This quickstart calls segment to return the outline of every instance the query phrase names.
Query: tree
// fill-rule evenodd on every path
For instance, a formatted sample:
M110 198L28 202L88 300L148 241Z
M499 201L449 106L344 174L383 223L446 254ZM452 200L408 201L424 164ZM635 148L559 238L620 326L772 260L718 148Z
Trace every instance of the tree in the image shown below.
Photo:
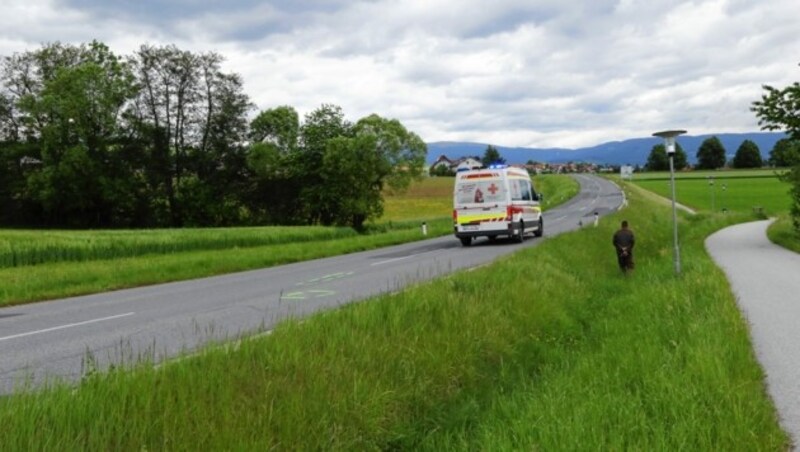
M769 163L776 167L789 167L800 162L800 142L787 138L778 140L770 153Z
M329 140L323 160L323 177L326 193L323 198L328 204L325 209L331 213L331 223L351 226L359 231L366 220L380 216L383 211L383 188L399 191L405 190L413 180L419 177L424 166L427 149L421 138L408 130L397 120L383 118L374 114L358 120L352 129L352 136L342 136Z
M791 139L796 141L800 140L800 112L797 107L800 103L800 82L795 82L781 89L766 85L761 86L767 92L762 94L761 100L753 102L751 109L759 119L759 125L765 130L785 130ZM791 184L790 194L792 198L791 213L795 230L800 236L800 162L796 162L790 171L781 176L783 180Z
M17 116L28 141L37 142L41 166L29 175L25 193L41 205L45 222L54 225L61 224L76 227L107 226L119 223L128 224L136 218L131 206L137 192L136 179L125 154L120 152L124 138L118 119L137 92L133 75L126 64L103 44L95 41L88 45L74 46L48 45L37 51L17 56L12 66L6 66L6 80L12 83L30 83L15 105ZM32 73L41 74L38 78L28 77Z
M489 144L486 149L482 158L480 159L484 167L487 167L493 164L505 164L506 162L504 158L500 154L497 148Z
M249 148L247 159L248 166L252 172L252 185L247 201L251 211L257 214L261 221L270 223L299 224L308 222L309 211L302 203L300 198L304 185L303 168L299 168L299 133L300 127L298 114L294 108L287 106L262 111L250 124L250 139L255 142Z
M431 176L446 177L450 177L455 176L455 173L449 166L442 164L430 167L429 173Z
M337 203L334 194L327 190L325 181L321 176L323 161L329 141L341 137L352 137L352 124L345 119L341 107L329 104L324 104L305 116L305 120L300 129L300 145L298 149L297 158L292 161L297 169L298 175L304 183L300 196L301 205L308 210L307 223L312 224L320 223L326 225L333 224L336 216L335 210Z
M129 59L141 89L128 115L128 119L139 140L145 144L144 150L147 154L146 178L152 193L151 206L157 223L175 226L226 223L230 221L219 216L237 215L240 210L232 198L236 198L242 171L246 168L245 148L241 144L245 139L247 128L246 112L251 108L239 75L221 72L222 57L214 52L197 54L179 49L173 45L159 47L144 45ZM221 200L226 205L225 214L215 209ZM216 171L223 168L220 175Z
M664 144L658 144L653 146L649 155L646 165L646 169L649 171L669 171L669 160ZM683 170L687 165L687 158L685 152L678 142L676 144L676 151L673 157L673 166L675 170Z
M658 144L653 146L647 160L646 167L648 171L664 171L669 170L669 163L664 144Z
M712 136L703 141L696 154L697 160L697 169L715 169L724 167L726 162L726 151L718 137Z
M738 149L733 160L733 168L760 168L762 165L762 158L758 147L752 140L744 140Z

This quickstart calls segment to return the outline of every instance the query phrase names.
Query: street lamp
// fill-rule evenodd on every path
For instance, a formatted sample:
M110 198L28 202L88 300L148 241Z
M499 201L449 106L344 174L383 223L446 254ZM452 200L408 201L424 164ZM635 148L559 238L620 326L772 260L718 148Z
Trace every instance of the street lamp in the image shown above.
M674 157L676 150L676 137L687 132L684 130L669 130L655 133L652 136L662 137L665 141L666 152L669 157L671 182L672 200L673 230L674 254L675 273L680 275L680 258L678 242L677 216L676 211L676 198L674 174Z

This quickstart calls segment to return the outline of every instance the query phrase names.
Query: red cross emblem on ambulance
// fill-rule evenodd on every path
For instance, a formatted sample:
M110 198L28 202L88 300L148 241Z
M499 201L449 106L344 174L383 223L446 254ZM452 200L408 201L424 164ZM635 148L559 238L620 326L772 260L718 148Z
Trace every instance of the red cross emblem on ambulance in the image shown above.
M494 196L499 189L493 182L488 188L487 190Z

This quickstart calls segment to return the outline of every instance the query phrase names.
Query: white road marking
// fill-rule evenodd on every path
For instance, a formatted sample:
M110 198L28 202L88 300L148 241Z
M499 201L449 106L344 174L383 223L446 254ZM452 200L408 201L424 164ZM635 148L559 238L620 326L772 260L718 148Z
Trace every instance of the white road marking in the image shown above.
M0 342L4 341L28 336L50 332L58 330L100 322L130 316L135 314L133 311L128 313L122 314L101 318L80 322L34 331L4 337L0 337Z
M387 260L371 264L370 266L376 266L385 264L393 262L410 258L415 256L417 255L410 255L408 256L400 257Z

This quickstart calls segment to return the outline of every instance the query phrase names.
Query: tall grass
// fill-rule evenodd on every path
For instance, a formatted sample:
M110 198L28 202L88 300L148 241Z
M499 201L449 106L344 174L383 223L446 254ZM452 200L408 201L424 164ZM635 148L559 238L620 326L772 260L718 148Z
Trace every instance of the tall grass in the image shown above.
M599 225L554 238L489 266L312 317L304 322L285 322L269 336L244 341L236 348L211 348L201 355L153 370L145 364L129 372L119 370L90 377L78 388L58 387L42 392L15 395L0 405L0 443L10 450L152 450L156 449L295 450L783 450L788 438L779 428L748 341L747 329L724 277L706 254L702 239L712 231L748 217L742 215L681 217L683 274L673 275L668 208L647 204L635 189L630 189L629 208ZM617 270L609 238L623 216L637 232L637 271L625 278Z
M800 253L800 234L794 228L791 218L787 215L783 215L770 225L767 232L769 238L772 242L790 250Z
M116 259L155 254L167 254L190 251L204 251L237 248L249 248L269 245L327 240L353 237L358 234L351 228L341 228L314 226L301 227L270 227L195 229L67 231L0 230L0 268L17 267L55 262L77 262Z

